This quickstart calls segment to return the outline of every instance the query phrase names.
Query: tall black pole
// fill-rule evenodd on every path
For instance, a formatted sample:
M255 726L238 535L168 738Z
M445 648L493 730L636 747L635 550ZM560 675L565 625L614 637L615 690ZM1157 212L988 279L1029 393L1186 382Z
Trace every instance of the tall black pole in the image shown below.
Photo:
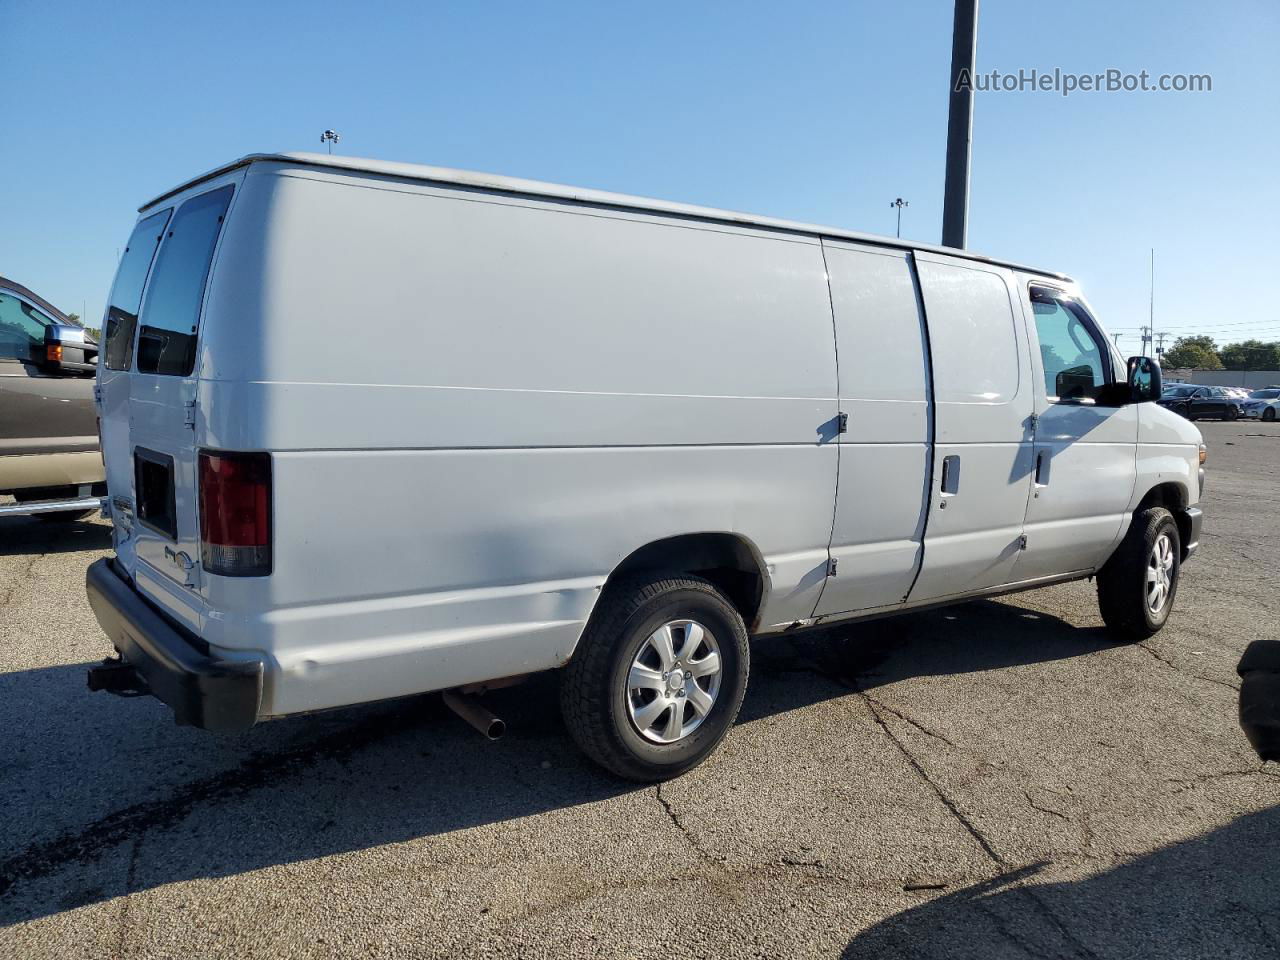
M978 14L978 0L955 0L946 163L942 240L942 245L962 249L966 247L969 191L969 170L971 150L973 106L973 78L976 62L976 49Z

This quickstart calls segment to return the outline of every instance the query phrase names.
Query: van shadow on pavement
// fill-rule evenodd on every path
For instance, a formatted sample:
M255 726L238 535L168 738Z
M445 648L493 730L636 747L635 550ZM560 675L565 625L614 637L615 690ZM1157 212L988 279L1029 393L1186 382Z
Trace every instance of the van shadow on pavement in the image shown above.
M173 725L166 708L150 698L124 700L85 691L85 663L0 674L0 873L0 927L177 881L230 875L511 820L618 796L642 788L601 774L576 751L560 722L554 674L489 696L489 705L509 723L506 739L489 745L429 696L265 723L239 736L221 737ZM1085 655L1106 646L1098 630L1079 629L1050 616L1008 604L983 602L868 624L759 640L753 644L752 678L739 724L912 676L953 674Z
M1000 957L1274 957L1280 940L1280 886L1277 882L1277 839L1280 835L1280 806L1244 816L1229 825L1075 882L1035 883L1044 865L1028 867L935 899L881 921L855 937L842 955L848 960L891 957L957 960Z
M43 520L29 516L0 518L0 557L11 556L105 550L111 547L111 528L108 524L92 522L92 517L85 520Z

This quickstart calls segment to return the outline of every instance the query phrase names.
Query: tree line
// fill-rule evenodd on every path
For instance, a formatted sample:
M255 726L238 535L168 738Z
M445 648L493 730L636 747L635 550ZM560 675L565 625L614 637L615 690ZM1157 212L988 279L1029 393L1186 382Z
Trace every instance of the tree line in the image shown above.
M1209 370L1280 370L1280 342L1264 342L1254 339L1232 344L1219 348L1211 336L1179 337L1173 347L1165 351L1161 358L1162 367L1174 369L1187 368Z

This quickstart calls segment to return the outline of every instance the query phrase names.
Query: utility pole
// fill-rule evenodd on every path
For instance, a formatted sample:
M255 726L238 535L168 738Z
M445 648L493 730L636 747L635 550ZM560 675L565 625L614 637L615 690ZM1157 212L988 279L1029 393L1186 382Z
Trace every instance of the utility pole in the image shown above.
M337 144L340 140L340 136L335 130L327 129L322 133L321 142L327 145L329 154L331 155L333 146Z
M1154 328L1154 247L1151 248L1150 267L1150 295L1149 322L1152 328Z
M976 48L978 17L978 0L955 0L950 85L942 239L942 246L964 249L967 243L967 231L974 88L972 80L976 64Z
M1142 348L1142 356L1150 356L1150 346L1152 339L1152 327L1144 325L1140 328L1141 332Z
M909 202L899 197L894 200L890 205L897 208L897 227L895 236L900 238L901 234L901 217L903 208L909 206Z
M1164 351L1164 342L1171 334L1167 332L1158 332L1154 334L1157 339L1155 354L1157 359L1162 359Z
M1116 348L1119 349L1119 341L1121 334L1117 333L1113 333L1112 335Z

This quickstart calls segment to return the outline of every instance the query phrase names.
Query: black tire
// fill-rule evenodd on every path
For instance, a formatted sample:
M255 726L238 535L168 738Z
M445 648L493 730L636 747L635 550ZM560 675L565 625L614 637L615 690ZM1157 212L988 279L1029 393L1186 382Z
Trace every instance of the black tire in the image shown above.
M1124 539L1096 577L1100 611L1109 633L1119 642L1139 642L1157 633L1166 623L1174 602L1180 577L1181 545L1176 521L1169 511L1158 506L1137 512ZM1163 537L1167 537L1172 559L1168 585L1159 609L1154 612L1148 602L1148 571L1158 542Z
M736 720L745 692L749 669L749 641L741 615L711 583L695 577L677 576L668 578L632 580L613 585L600 600L568 666L562 672L560 688L561 709L569 734L591 759L619 777L639 782L657 782L678 776L704 760L716 748ZM632 719L628 679L633 661L655 632L672 621L686 619L702 625L715 641L720 659L719 689L709 710L693 731L672 743L651 742ZM687 715L683 699L679 709Z
M1274 422L1276 419L1276 410L1271 407L1267 407L1262 414L1261 419L1266 422Z
M1239 415L1239 409L1233 405L1229 405L1224 412L1224 419L1229 422L1237 419Z

